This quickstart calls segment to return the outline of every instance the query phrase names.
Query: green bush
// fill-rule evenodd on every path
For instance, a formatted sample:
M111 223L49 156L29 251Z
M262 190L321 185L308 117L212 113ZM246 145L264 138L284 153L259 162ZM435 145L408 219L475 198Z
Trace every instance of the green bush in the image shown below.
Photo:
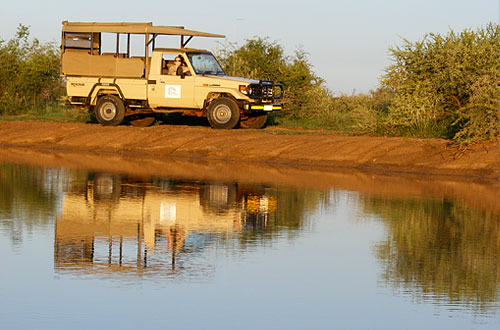
M258 79L266 79L282 83L285 88L285 96L282 101L286 110L275 120L282 125L289 126L298 126L310 128L325 128L343 131L374 132L379 130L380 116L387 112L387 106L392 94L389 89L380 89L369 94L355 95L341 95L337 98L325 87L324 80L316 75L313 71L306 52L298 49L293 56L286 56L281 46L266 39L257 38L252 40L247 40L243 46L239 47L233 44L226 45L217 54L222 66L229 75Z
M264 39L247 40L246 44L238 48L233 45L220 52L219 57L228 74L259 79L268 79L283 83L285 87L285 110L279 119L280 124L297 126L330 128L346 132L379 133L390 135L409 135L421 137L439 137L453 139L460 144L467 144L486 139L493 140L498 139L500 123L499 117L500 101L500 29L498 25L491 24L477 31L466 30L460 33L450 32L445 36L434 34L426 35L422 41L412 42L405 40L402 46L389 49L394 63L387 68L380 88L367 94L334 96L324 85L324 80L315 74L305 52L299 49L292 57L285 56L282 46Z
M385 128L395 134L415 134L421 136L435 136L454 139L461 145L484 139L497 139L499 132L499 122L500 96L499 92L500 76L500 26L491 23L486 28L481 28L477 32L466 30L458 34L452 31L445 36L434 34L426 35L422 41L412 42L405 40L403 46L390 49L394 63L386 69L386 74L382 81L384 87L394 91L394 96L388 110Z
M307 54L302 50L297 50L293 56L286 56L282 47L276 43L262 38L258 38L251 40L247 40L243 46L238 47L234 44L224 45L217 55L226 73L232 76L238 76L255 79L270 80L283 84L285 96L282 101L286 109L285 116L297 119L305 118L310 112L324 106L330 97L323 87L324 81L313 73L312 67L307 58Z
M52 43L41 44L37 39L29 40L29 30L27 26L19 25L16 36L8 41L0 40L0 114L13 115L32 112L39 113L45 112L57 105L60 98L64 92L59 74L59 49Z

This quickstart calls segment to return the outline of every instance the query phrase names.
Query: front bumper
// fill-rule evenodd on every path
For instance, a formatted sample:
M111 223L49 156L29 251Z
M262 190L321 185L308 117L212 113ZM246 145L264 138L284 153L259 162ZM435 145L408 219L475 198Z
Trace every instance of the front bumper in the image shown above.
M251 104L245 104L244 107L245 110L250 111L264 111L268 112L275 111L279 111L283 110L283 108L282 104L255 104L257 105Z
M243 109L246 111L254 111L258 112L265 111L263 112L279 111L283 110L283 104L273 103L278 99L282 99L284 90L282 84L276 84L271 81L261 80L257 83L253 83L248 85L245 89L247 97L252 101L243 103Z

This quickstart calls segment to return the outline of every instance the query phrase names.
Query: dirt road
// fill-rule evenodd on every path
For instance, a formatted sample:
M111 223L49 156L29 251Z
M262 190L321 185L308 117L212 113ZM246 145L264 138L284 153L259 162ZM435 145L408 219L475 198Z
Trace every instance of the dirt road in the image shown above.
M498 180L500 173L500 143L482 143L462 151L450 145L448 141L439 139L418 139L336 135L323 132L269 128L264 130L216 130L206 127L161 125L144 128L127 126L105 127L95 124L42 122L38 121L0 122L0 146L5 150L12 147L33 148L40 150L61 150L163 158L171 157L204 160L222 160L258 164L281 164L325 168L351 168L412 173L434 174L458 176L472 176L486 180ZM1 158L8 161L8 153Z

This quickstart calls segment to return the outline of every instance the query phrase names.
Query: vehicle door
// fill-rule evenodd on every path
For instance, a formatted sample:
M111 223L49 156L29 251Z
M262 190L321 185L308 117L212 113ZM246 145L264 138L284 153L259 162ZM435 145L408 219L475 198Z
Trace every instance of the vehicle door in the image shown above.
M175 57L180 54L168 53L163 53L161 57L161 61L152 62L152 65L159 67L151 67L148 82L148 99L151 107L187 108L196 108L194 101L194 82L195 78L186 58L182 54L184 65L190 70L184 75L168 75L169 67L174 66Z

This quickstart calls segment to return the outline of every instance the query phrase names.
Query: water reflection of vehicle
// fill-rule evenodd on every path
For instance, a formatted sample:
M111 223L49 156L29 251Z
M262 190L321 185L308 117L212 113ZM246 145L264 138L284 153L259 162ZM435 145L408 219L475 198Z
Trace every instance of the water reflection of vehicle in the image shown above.
M275 217L276 201L267 187L260 185L243 186L236 183L210 183L177 181L158 179L136 179L115 174L98 173L89 175L87 181L76 185L64 196L61 213L57 219L55 234L55 267L59 269L78 268L91 266L94 270L102 268L136 272L144 272L148 268L169 265L174 269L179 255L202 250L220 237L226 237L245 229L249 224L265 226L269 218Z

